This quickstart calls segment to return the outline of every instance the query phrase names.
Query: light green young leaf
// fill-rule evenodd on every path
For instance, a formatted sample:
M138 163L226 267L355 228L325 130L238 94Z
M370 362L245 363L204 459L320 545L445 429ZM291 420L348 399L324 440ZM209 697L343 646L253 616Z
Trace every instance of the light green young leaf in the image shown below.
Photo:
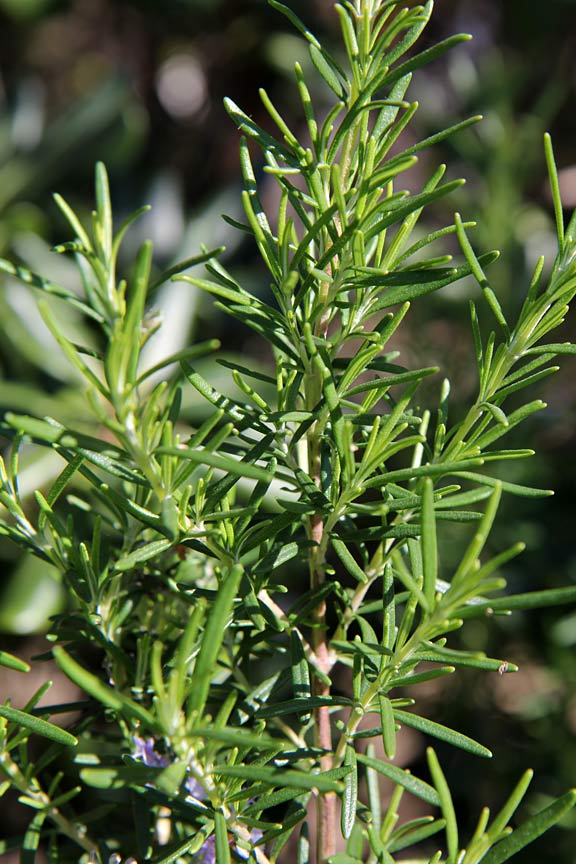
M553 803L529 819L490 850L482 860L482 864L502 864L507 861L553 826L571 810L576 803L576 789L572 789Z
M544 148L554 208L558 243L558 247L561 253L564 248L564 229L563 210L557 169L555 161L551 137L549 133L545 133L544 138Z
M17 657L7 652L0 650L0 665L15 671L24 672L28 672L32 669L29 664Z
M442 770L435 752L431 747L428 747L426 752L428 764L432 778L440 799L440 805L446 824L445 828L448 851L448 855L447 864L456 864L459 850L458 841L458 827L452 797L446 779Z
M460 214L455 213L455 222L459 241L470 267L471 271L477 280L492 311L502 330L507 341L510 339L510 330L505 318L502 308L493 290L489 285L481 264L481 260L477 258L468 239Z

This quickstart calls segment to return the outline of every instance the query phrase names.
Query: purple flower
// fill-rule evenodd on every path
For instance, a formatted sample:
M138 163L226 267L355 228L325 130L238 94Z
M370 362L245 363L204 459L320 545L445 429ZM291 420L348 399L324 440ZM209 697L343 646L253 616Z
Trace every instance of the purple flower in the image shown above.
M134 734L133 739L134 748L133 753L133 758L141 761L148 767L162 768L170 765L172 760L168 756L157 753L155 749L155 742L153 738L144 739ZM192 775L187 777L184 785L189 795L199 800L203 800L207 797L204 788Z
M198 780L197 780L192 776L188 776L184 784L186 789L190 796L197 799L202 800L206 799L206 794L204 789Z
M135 759L143 761L146 766L153 767L165 767L170 764L170 760L165 756L158 754L154 749L154 739L150 738L144 739L134 734L133 739L135 747L133 755Z
M212 834L204 843L194 859L197 864L216 864L216 857L215 838Z

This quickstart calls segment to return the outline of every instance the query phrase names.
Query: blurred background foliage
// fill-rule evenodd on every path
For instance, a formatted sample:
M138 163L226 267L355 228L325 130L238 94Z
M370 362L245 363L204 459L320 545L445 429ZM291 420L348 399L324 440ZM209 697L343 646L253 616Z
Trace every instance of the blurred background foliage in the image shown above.
M132 252L145 236L154 239L158 267L196 253L201 245L226 245L227 264L254 290L267 292L266 280L252 246L220 218L221 212L239 218L238 137L221 104L227 94L264 125L268 124L256 91L264 85L280 109L303 134L292 79L293 61L311 65L302 41L263 0L0 0L0 254L70 286L73 266L49 249L69 235L50 197L57 190L89 218L94 161L107 163L118 220L146 202L154 206L132 233ZM447 205L478 222L473 241L480 250L499 248L503 253L488 275L508 312L519 307L537 256L553 252L554 236L542 147L543 130L552 131L566 208L576 207L576 1L564 0L439 0L427 42L463 30L475 39L415 79L411 93L422 104L410 135L427 136L450 119L481 112L486 119L433 155L470 182ZM516 676L459 676L429 693L429 711L438 719L467 730L496 752L494 763L478 765L447 750L442 754L460 812L475 820L481 802L500 804L524 767L537 769L535 809L576 781L576 613L559 610L470 624L465 631L466 646L510 657L522 667ZM538 458L515 464L506 478L556 489L553 499L504 502L492 542L494 550L521 538L528 542L526 554L506 567L516 592L563 585L576 580L575 516L576 468L576 363L572 360L543 385L549 408L536 416L529 433ZM34 293L7 278L0 283L0 408L54 416L79 428L88 421L77 377L59 354L36 311ZM416 308L398 343L405 365L439 363L453 382L453 411L473 394L475 388L466 302L474 285L463 283ZM63 593L47 567L0 541L0 627L3 645L26 655L42 652L50 615L62 609ZM220 336L226 353L250 355L253 364L268 362L264 349L181 282L164 287L155 299L166 323L150 350L164 356L200 333ZM328 43L338 40L331 0L290 0L290 6ZM576 862L572 832L558 831L522 853L525 864L546 860L567 864ZM27 448L20 484L25 491L42 488L58 469L50 452ZM90 345L95 340L89 326L66 309L75 341ZM230 392L226 368L206 360L205 375ZM0 815L0 837L18 828L19 813L10 807ZM413 732L402 758L416 762L423 757L423 744ZM16 705L26 700L3 669L1 699L10 692ZM443 558L448 568L461 537L447 532ZM301 573L283 573L294 594L305 587ZM432 167L427 156L408 182L419 184ZM274 209L274 191L262 172L263 198ZM321 81L312 90L318 107L330 96ZM189 392L185 412L194 423L200 409ZM566 338L575 338L575 317L566 323ZM450 210L438 214L439 221L453 218Z

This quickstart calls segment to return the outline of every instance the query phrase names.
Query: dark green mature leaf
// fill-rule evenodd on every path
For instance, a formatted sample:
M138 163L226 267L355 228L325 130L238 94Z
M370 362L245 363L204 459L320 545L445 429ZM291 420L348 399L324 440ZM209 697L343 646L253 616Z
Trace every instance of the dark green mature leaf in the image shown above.
M156 720L148 710L125 695L109 686L95 675L82 667L60 646L56 646L52 649L56 661L64 673L83 690L97 701L121 714L139 721L144 724L144 727L152 730L157 728Z
M257 711L257 718L266 718L299 713L321 707L330 707L337 708L345 705L350 706L354 704L353 700L347 697L339 696L336 695L327 697L315 696L291 699L274 704L264 706Z
M416 729L459 748L478 756L486 758L491 758L492 754L490 750L462 733L453 730L427 718L423 717L404 711L397 709L393 709L394 716L399 722Z
M452 268L432 268L428 270L407 270L390 273L383 273L375 269L363 268L359 275L352 280L352 285L368 287L377 287L384 290L377 298L369 309L373 313L436 291L471 274L471 267L467 264ZM488 253L480 258L483 265L490 265L498 256L494 253Z
M492 671L505 672L513 672L518 671L518 667L514 664L508 661L488 658L481 652L475 653L455 650L437 646L430 646L417 651L417 655L420 660L443 663L447 662L456 666L468 667Z
M409 771L401 769L396 766L378 759L369 757L362 754L357 754L357 760L364 765L371 768L390 779L395 783L401 786L414 795L430 804L436 806L440 806L440 799L435 789L428 784L412 775Z
M32 732L64 746L76 746L78 742L77 738L65 730L36 716L14 708L8 705L0 705L0 716L11 722L28 729Z
M535 609L558 605L573 604L576 600L576 585L563 588L542 590L479 601L474 604L458 610L458 615L462 618L476 617L494 612Z
M244 765L246 766L218 766L218 773L224 777L234 777L255 782L265 782L271 786L278 787L287 787L306 790L317 789L321 792L342 792L342 782L329 778L322 774L307 774L296 771L264 766Z
M273 478L272 474L248 461L238 460L203 449L193 449L186 447L161 447L156 450L156 454L175 456L182 460L187 460L196 464L214 467L226 473L266 482L271 482Z
M202 642L194 670L194 686L191 691L188 708L191 713L195 712L199 719L204 710L216 662L225 634L231 609L238 592L238 588L245 569L239 564L234 564L229 571L223 574L216 599L211 609L203 635Z

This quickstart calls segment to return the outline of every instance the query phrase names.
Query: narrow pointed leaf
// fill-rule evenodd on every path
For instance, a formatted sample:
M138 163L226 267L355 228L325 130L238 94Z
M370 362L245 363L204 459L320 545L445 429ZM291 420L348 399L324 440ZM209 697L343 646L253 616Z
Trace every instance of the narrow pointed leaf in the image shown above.
M357 760L364 765L372 768L379 773L387 777L417 797L435 806L440 806L440 799L437 792L432 786L417 778L408 772L386 762L357 753Z
M194 684L189 701L189 712L196 712L199 717L205 706L217 660L228 624L228 620L244 571L243 567L239 564L235 564L222 578L215 601L211 609L194 669Z
M549 806L528 820L490 850L482 860L482 864L503 864L557 823L561 819L576 805L576 788L568 792Z
M64 746L76 746L78 742L77 738L65 730L36 716L27 713L7 705L0 705L0 716L11 722L28 729L32 732Z
M492 757L491 751L487 748L465 735L426 718L398 709L394 709L394 717L401 723L416 729L459 748L481 757L488 758Z
M31 668L29 664L17 657L7 652L0 650L0 665L15 671L24 672L29 672Z
M350 769L344 780L344 790L342 796L341 819L341 826L342 834L345 839L349 838L353 830L356 818L356 811L358 800L358 777L356 755L353 745L348 744L344 761L344 765Z
M435 752L430 746L427 750L427 759L431 775L440 798L440 805L446 824L445 828L448 851L448 861L452 864L456 864L458 853L458 830L457 821L451 794L445 777Z
M53 654L62 671L76 684L88 694L104 705L120 713L131 717L143 723L146 728L155 729L157 725L153 715L145 708L105 683L95 675L82 667L60 646L56 646L53 650Z

